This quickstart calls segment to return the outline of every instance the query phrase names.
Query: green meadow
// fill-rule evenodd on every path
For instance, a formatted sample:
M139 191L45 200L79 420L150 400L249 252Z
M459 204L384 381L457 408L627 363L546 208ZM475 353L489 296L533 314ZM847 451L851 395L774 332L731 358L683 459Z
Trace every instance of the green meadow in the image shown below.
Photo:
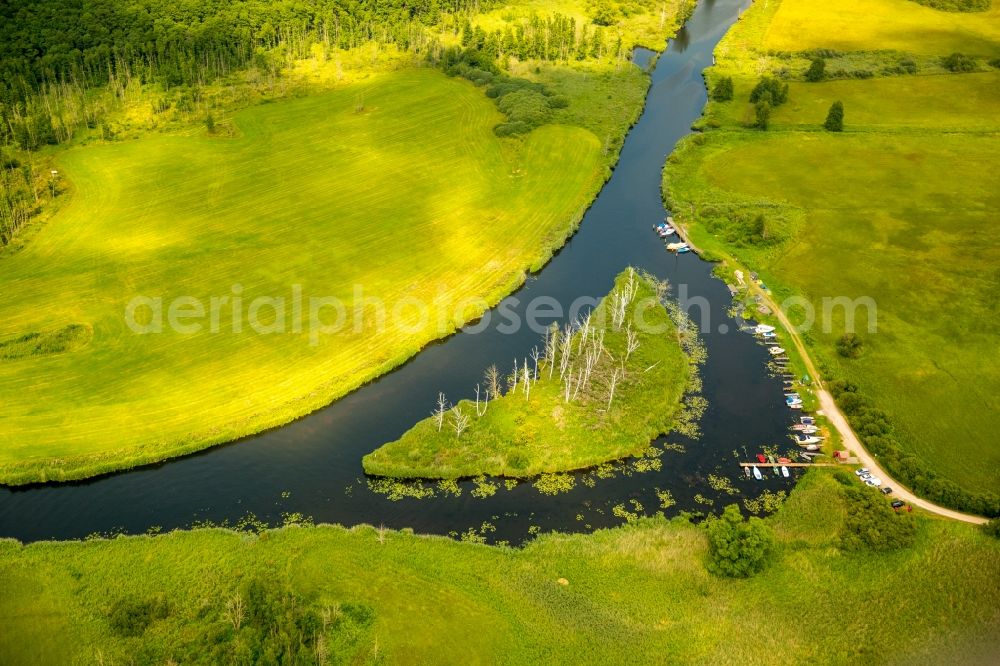
M837 39L859 40L847 46L856 49L906 48L922 54L929 45L919 37L932 29L964 40L958 25L1000 45L994 13L944 13L904 1L865 3L876 14L869 18L854 17L851 31L833 31L822 21L827 12L853 3L835 2L818 7L791 0L754 8L719 46L720 61L709 74L710 83L728 75L734 78L734 100L710 103L701 125L711 130L684 142L667 164L664 187L679 213L693 223L696 241L723 256L732 256L756 270L779 297L804 296L820 314L824 297L872 298L877 306L877 332L867 333L867 310L859 309L857 326L865 347L859 358L843 358L834 348L846 325L844 310L837 309L804 336L828 377L850 381L890 418L896 441L937 473L972 492L995 493L1000 486L1000 453L993 434L1000 425L1000 366L996 358L1000 237L992 220L1000 202L1000 180L994 167L999 148L1000 72L881 76L810 83L791 73L787 103L775 107L767 132L751 127L754 111L747 98L757 79L748 66L766 48L845 47ZM894 24L877 18L890 8L918 25L907 44L888 43L880 33ZM822 125L831 104L839 99L845 106L845 125L842 133L825 132ZM763 239L749 241L740 225L761 214L766 222ZM983 52L951 45L932 48ZM776 56L771 63L777 68L786 61Z
M613 291L590 313L585 329L548 334L540 363L525 358L523 368L506 370L497 380L484 379L482 401L464 401L418 423L396 441L387 443L362 459L366 474L410 478L457 478L484 474L520 477L579 469L643 452L654 438L669 431L679 419L684 391L697 381L696 360L685 355L680 332L660 299L655 282L630 270L618 277ZM614 317L613 296L623 296L631 293L620 321ZM460 431L455 426L469 421Z
M328 663L720 663L724 664L817 662L984 663L1000 646L1000 543L972 526L920 517L914 546L884 553L846 551L840 543L846 512L841 486L829 475L814 471L801 481L780 511L766 520L778 543L765 571L747 580L721 579L707 572L705 530L685 522L651 518L588 535L545 535L517 550L366 527L293 527L253 534L212 529L82 542L22 544L0 541L0 573L5 585L0 601L0 661L7 663L209 663L246 649L249 629L232 630L234 601L250 580L287 589L285 614L311 606L326 628L323 653ZM142 622L123 622L121 608L153 609ZM310 664L320 660L316 643L303 651ZM243 615L245 626L255 619L252 605Z
M491 101L471 84L428 69L394 72L326 94L250 108L235 115L236 137L209 136L204 130L72 149L59 156L58 167L72 186L72 198L25 250L3 259L0 343L80 324L93 332L85 346L64 352L0 361L0 481L7 483L74 478L164 458L278 425L319 407L394 366L498 300L544 262L572 230L606 173L601 140L583 128L561 125L543 126L521 140L499 140L491 130L502 118ZM292 285L302 288L302 321L309 318L308 297L335 297L347 304L341 332L311 337L308 322L295 329ZM126 305L136 296L163 298L163 333L135 334L125 324ZM200 332L180 333L168 326L168 304L178 296L196 299L206 311ZM242 296L242 331L233 333L233 302L220 307L218 333L210 331L210 298ZM273 302L257 309L258 334L246 319L251 302L258 297L285 299L285 332ZM360 299L380 299L387 313L379 327L377 307ZM331 328L338 314L327 307L318 317ZM136 312L139 323L151 323L151 306ZM424 322L414 300L430 308ZM353 285L364 285L358 299Z

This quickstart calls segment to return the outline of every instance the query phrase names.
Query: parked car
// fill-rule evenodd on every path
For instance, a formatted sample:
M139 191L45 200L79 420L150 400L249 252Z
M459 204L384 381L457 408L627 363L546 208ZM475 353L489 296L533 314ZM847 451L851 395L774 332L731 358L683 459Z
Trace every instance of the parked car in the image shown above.
M904 502L900 500L895 500L891 502L891 506L895 509L897 510L906 504Z
M893 489L890 487L884 487L880 489L883 494L888 495L892 493Z
M859 476L859 477L869 473L869 470L866 468L861 468L857 470L856 469L855 474Z

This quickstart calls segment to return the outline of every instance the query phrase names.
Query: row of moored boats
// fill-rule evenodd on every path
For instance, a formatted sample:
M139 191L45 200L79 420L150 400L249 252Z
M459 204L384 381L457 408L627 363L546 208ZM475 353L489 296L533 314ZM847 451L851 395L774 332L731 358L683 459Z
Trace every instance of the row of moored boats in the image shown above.
M665 222L661 223L655 227L657 235L662 239L667 240L677 235L677 231L672 217L668 216ZM681 254L691 252L690 246L685 242L670 242L666 244L667 250Z
M789 409L800 411L803 409L803 400L800 394L794 389L796 381L795 375L789 371L789 359L785 349L778 344L776 328L766 324L757 324L752 330L754 334L762 338L771 357L771 363L776 367L782 378L785 403ZM820 450L823 439L819 434L820 430L813 416L801 416L799 422L791 426L793 441L809 452L815 452Z

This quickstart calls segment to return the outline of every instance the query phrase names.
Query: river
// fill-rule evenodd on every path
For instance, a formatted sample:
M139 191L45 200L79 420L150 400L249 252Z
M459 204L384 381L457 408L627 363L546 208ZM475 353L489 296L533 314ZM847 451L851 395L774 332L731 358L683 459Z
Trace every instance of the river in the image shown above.
M186 527L203 521L232 523L251 513L272 524L295 512L321 522L351 525L366 523L438 534L463 533L471 526L491 541L520 542L537 531L583 531L622 523L612 508L623 503L630 512L650 514L660 508L656 489L669 490L678 503L665 512L717 510L731 501L790 486L794 479L774 478L769 472L763 482L746 481L736 464L735 452L755 454L764 444L786 444L791 415L784 405L780 381L766 373L767 352L726 313L732 301L725 284L711 275L712 265L692 254L679 256L668 253L651 228L666 217L659 186L665 158L699 115L707 98L700 72L712 63L712 50L749 0L703 0L683 29L656 61L644 113L627 137L614 173L583 219L579 230L545 268L499 306L523 315L527 301L546 294L567 305L580 296L602 297L611 288L614 277L629 264L670 281L675 295L697 322L707 311L711 327L702 334L709 358L702 368L703 394L710 404L700 423L702 434L694 442L676 434L666 438L685 449L663 453L661 470L617 474L554 496L542 495L528 482L481 499L471 495L472 482L462 482L462 495L396 501L370 490L361 468L361 456L396 438L431 411L439 390L454 400L471 396L485 366L526 356L539 337L526 328L511 335L491 326L475 335L464 331L428 347L405 365L322 410L276 430L169 462L80 482L0 489L0 535L26 540L83 538L88 535ZM729 477L741 494L733 498L708 486L708 474ZM638 51L637 62L651 62L652 52Z

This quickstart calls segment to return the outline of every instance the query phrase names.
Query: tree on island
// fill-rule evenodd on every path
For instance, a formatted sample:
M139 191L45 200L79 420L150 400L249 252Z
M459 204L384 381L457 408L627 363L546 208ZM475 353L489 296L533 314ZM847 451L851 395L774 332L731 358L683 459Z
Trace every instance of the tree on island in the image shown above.
M843 131L843 126L844 108L842 102L838 100L833 103L830 108L823 127L828 131L835 132Z

